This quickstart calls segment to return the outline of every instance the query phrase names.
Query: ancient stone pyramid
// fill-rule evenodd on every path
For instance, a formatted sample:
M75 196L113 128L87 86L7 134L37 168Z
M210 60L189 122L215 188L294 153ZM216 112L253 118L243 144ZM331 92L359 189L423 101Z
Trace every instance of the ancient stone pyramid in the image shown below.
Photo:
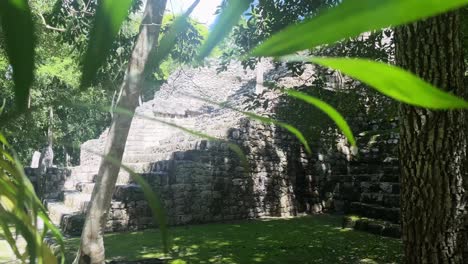
M232 107L240 107L248 94L254 93L256 76L255 71L245 70L238 64L234 63L226 71L217 74L216 65L199 68L184 68L176 71L155 95L154 99L144 103L137 109L127 141L123 161L128 166L144 176L156 190L165 204L170 224L178 224L237 219L268 215L289 215L294 213L292 183L287 174L287 150L283 142L292 138L274 127L249 121L237 112L208 104L191 96L197 96L220 102L228 101ZM70 169L70 173L63 176L61 187L62 192L53 199L46 200L46 206L53 221L69 233L79 233L83 222L83 217L90 199L101 158L92 152L102 152L105 145L107 130L100 137L86 142L81 147L80 165ZM150 211L139 187L134 183L129 174L121 170L108 219L108 231L144 228L153 224ZM225 142L209 141L167 125L161 122L167 122L239 144L243 149L250 164L255 164L248 173L237 155L230 150ZM162 121L149 120L148 117Z
M263 124L248 119L238 112L206 103L192 97L197 96L220 102L229 102L230 106L244 110L246 99L258 95L259 71L244 70L240 64L234 63L224 72L217 73L217 65L214 61L212 66L200 68L183 68L176 71L155 95L153 100L143 103L138 109L132 124L123 159L124 163L145 178L161 198L171 225L225 221L270 216L290 216L302 213L318 213L331 210L353 214L364 217L356 228L390 236L399 236L399 172L396 149L398 138L395 120L361 120L362 126L356 134L359 148L359 155L351 157L348 143L340 138L331 148L315 145L313 155L306 155L294 136L272 125ZM51 170L42 187L51 219L68 234L80 234L100 163L100 157L92 153L102 152L106 140L107 130L100 137L84 143L81 148L81 165L72 168ZM121 171L108 216L107 231L135 230L155 226L148 204L140 188L125 171ZM307 69L300 77L293 77L285 67L274 68L271 63L265 62L260 73L266 81L274 81L276 85L283 87L312 86L311 69ZM172 124L207 134L226 141L211 141L183 131L166 123ZM229 147L228 142L236 144L242 149L247 165ZM274 91L262 95L275 102L279 97ZM254 107L259 114L268 115L273 111Z

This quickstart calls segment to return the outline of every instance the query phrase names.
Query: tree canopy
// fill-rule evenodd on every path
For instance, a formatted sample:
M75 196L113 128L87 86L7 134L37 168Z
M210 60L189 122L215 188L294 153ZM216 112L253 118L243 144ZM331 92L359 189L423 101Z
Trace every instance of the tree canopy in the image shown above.
M108 125L110 118L110 113L92 106L110 107L116 98L138 29L141 18L142 1L134 1L128 17L123 24L107 58L89 89L80 89L81 69L97 5L95 1L84 2L77 0L58 1L52 0L42 0L32 2L31 7L35 25L36 47L35 80L31 89L30 106L35 110L1 126L2 130L9 138L11 143L16 147L20 160L27 164L30 160L34 151L39 150L47 143L47 133L49 126L49 110L52 106L54 113L53 125L54 145L57 164L66 164L65 156L69 155L73 164L79 163L79 147L84 141L98 137ZM142 94L143 100L150 100L154 93L176 67L182 63L190 63L196 55L196 50L206 36L208 31L205 26L191 19L189 27L178 35L176 45L167 59L148 77ZM0 75L4 77L0 79L0 100L5 102L4 115L14 111L14 96L12 70L0 37ZM163 23L163 33L169 29L177 14L166 14Z

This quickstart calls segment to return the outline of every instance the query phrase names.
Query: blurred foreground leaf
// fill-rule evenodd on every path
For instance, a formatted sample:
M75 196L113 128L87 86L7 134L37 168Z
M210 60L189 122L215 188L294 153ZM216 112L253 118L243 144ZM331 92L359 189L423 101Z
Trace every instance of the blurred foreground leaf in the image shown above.
M104 63L109 52L123 22L127 16L130 7L132 3L132 0L100 0L96 11L94 24L90 34L90 39L84 59L82 71L81 87L86 88L90 86L96 75L100 66Z
M30 87L33 81L35 37L31 13L27 0L0 0L0 19L4 37L6 52L13 70L13 78L15 85L15 99L17 108L22 111L26 109L28 102Z
M217 18L215 25L208 37L207 41L201 46L198 58L199 60L203 60L205 58L210 55L210 54L217 44L221 42L231 31L232 28L237 25L242 15L248 8L252 0L228 0L227 4L221 13Z
M286 93L290 96L301 100L313 105L318 108L330 117L337 125L342 131L348 139L352 146L356 146L356 141L350 128L348 124L344 118L337 110L327 103L319 99L303 93L297 91L291 90L287 90Z
M336 42L349 37L355 37L362 33L380 29L389 26L397 26L443 13L463 6L468 4L468 0L354 0L346 0L334 8L329 9L315 17L299 24L290 26L270 38L253 50L252 55L257 56L280 56L294 53L302 50L311 49L320 45L329 44Z
M384 63L372 61L364 59L338 58L323 58L313 57L309 58L291 57L295 60L308 61L340 71L345 74L362 82L367 84L383 94L407 104L433 109L468 109L468 102L447 92L441 90L419 78L415 75L398 67Z

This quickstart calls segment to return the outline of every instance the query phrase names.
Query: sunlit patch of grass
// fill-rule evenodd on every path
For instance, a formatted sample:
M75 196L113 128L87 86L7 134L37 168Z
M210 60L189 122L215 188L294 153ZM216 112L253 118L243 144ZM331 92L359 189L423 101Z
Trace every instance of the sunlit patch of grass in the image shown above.
M349 229L340 229L342 217L325 215L315 216L287 219L249 220L232 223L221 223L175 227L170 229L173 245L168 256L172 259L169 263L179 264L188 263L224 263L228 264L245 263L401 263L401 242L397 239L382 237ZM133 260L147 258L163 258L163 254L159 230L145 230L140 232L117 233L105 235L106 252L108 259L122 259ZM76 238L66 240L67 251L73 254L77 248L79 240Z
M347 216L351 219L349 220L356 221L358 220L361 219L361 217L356 215L349 215Z
M0 240L0 263L5 263L12 260L13 259L15 259L15 257L8 244L5 240Z
M359 264L360 263L365 264L377 264L379 263L371 259L366 259L368 258L360 260Z

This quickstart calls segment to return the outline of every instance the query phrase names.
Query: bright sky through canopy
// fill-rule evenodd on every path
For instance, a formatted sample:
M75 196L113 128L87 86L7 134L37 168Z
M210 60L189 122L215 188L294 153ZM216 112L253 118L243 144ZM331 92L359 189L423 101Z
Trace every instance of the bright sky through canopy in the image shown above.
M222 0L201 0L197 7L193 12L191 16L192 18L209 27L213 24L216 18L215 12L217 7L220 5ZM169 0L167 6L169 12L173 12L176 14L180 14L184 12L195 0Z

